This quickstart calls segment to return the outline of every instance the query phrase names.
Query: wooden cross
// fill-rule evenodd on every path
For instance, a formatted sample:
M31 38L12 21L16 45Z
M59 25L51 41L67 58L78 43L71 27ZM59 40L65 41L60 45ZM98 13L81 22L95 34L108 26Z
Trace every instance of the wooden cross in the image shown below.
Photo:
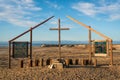
M59 58L61 61L61 30L69 30L69 28L61 28L60 25L60 19L58 19L58 28L50 28L50 30L58 30L58 39L59 51L58 50L59 54Z

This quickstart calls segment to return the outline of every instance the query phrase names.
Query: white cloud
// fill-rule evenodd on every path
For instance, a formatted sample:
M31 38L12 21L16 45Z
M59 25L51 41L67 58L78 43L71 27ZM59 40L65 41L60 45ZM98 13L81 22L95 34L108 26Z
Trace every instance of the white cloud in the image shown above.
M51 20L50 24L55 25L53 26L58 25L58 20L59 19L55 18Z
M112 20L116 20L120 19L120 2L119 1L115 2L109 2L111 3L106 2L103 0L101 0L103 1L98 3L94 4L96 3L81 2L77 3L73 5L72 4L72 8L86 15L90 16L94 17L92 16L97 17L97 15L103 15L107 17L108 19L106 20L111 19L112 22Z
M45 1L45 3L46 3L50 6L56 9L61 9L61 6L60 6L55 3L49 1Z
M78 10L78 11L90 16L94 16L96 13L96 11L94 7L95 7L95 5L90 3L78 3L76 6L76 4L72 6L72 8Z
M60 24L61 28L71 28L69 29L74 28L76 27L74 27L70 24L65 22L68 22L64 19L62 19L61 21L60 19ZM53 19L49 22L47 23L49 23L53 26L50 26L51 29L51 27L58 28L58 20L59 19L55 18Z
M31 20L32 16L34 16L33 12L39 11L43 9L34 5L36 4L32 1L34 0L0 0L0 4L1 2L0 7L0 21L5 21L14 25L21 26L27 26L31 27L31 26L35 25L36 22L35 22Z
M109 21L116 20L120 19L120 14L113 14L115 15L110 15L110 19L108 19Z
M59 23L57 21L53 21L52 20L51 24L55 25Z
M67 28L71 29L72 28L76 28L69 24L65 24L60 26L63 28Z

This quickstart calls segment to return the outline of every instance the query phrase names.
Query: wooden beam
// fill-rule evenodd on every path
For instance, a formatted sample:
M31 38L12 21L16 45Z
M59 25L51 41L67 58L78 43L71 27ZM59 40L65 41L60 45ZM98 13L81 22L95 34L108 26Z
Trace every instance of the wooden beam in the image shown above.
M33 27L32 26L32 30L43 24L54 17L54 16L51 17L45 20ZM31 29L30 29L26 31L14 38L8 41L13 41L18 38L29 32Z
M108 37L101 33L97 31L92 28L88 28L90 27L77 20L69 16L66 17L73 21L82 26L94 32L102 37L106 39L110 39L110 40L112 39Z
M59 30L58 28L51 28L48 30ZM60 28L60 30L64 30L69 30L69 28Z

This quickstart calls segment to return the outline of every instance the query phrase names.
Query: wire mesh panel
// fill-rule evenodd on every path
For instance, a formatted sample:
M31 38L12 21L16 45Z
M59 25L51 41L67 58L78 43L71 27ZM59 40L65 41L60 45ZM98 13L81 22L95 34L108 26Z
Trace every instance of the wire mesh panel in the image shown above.
M23 58L28 57L28 42L13 42L13 58Z
M106 42L95 42L95 53L101 53L106 54Z
M104 56L102 57L108 56L107 47L108 49L107 44L108 43L104 40L97 40L93 42L93 46L95 46L93 48L94 56Z

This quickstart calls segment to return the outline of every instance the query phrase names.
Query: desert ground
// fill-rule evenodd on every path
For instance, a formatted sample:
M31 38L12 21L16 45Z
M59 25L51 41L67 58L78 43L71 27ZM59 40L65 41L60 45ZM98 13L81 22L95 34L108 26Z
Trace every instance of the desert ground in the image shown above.
M27 65L26 64L24 68L20 68L19 61L19 59L13 59L12 57L12 65L10 70L8 67L8 47L0 47L0 80L120 80L120 45L113 45L114 50L113 51L113 61L114 65L113 66L109 66L110 60L109 56L105 57L96 57L94 56L92 57L97 59L97 65L96 67L92 66L81 66L81 64L77 65L71 65L67 68L59 69L49 69L48 66L44 66L42 67L38 66L32 67L27 67ZM88 58L88 47L86 46L76 46L72 47L70 46L63 46L61 49L61 54L62 58L67 59L77 59ZM59 58L58 51L58 47L33 47L33 59L42 59L40 58L47 59L49 58L54 59ZM28 59L23 59L26 60Z

